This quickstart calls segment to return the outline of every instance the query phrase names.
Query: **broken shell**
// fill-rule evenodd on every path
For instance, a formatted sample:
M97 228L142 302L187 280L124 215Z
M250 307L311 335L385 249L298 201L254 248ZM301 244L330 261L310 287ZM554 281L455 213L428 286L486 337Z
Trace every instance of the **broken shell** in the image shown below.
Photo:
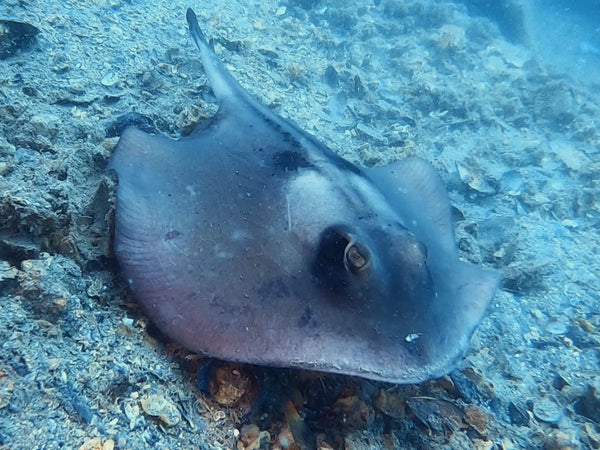
M120 80L117 74L113 72L107 72L101 80L101 84L106 87L110 87L114 86L118 84Z
M491 185L490 180L486 177L481 169L474 167L467 160L463 163L456 162L457 171L460 179L472 189L483 194L492 194L496 193L496 189Z
M549 320L545 327L546 331L554 335L563 335L567 333L569 329L568 323L566 323L565 319L556 317Z
M549 423L556 423L563 417L564 413L564 408L552 399L546 397L535 403L533 409L534 416L539 420Z

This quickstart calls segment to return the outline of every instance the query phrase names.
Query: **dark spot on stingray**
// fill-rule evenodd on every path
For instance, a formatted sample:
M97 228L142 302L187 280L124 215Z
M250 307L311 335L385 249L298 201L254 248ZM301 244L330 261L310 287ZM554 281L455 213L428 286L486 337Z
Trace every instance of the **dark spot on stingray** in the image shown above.
M298 322L298 327L302 328L303 327L307 326L310 322L313 316L313 314L312 309L308 306L307 306L304 311Z
M291 122L285 124L296 132L294 133L272 119L265 118L265 122L276 128L280 131L282 140L288 143L292 147L293 151L301 153L304 149L297 136L298 132L303 133L297 126L297 125ZM322 144L310 135L304 134L303 138L310 141L310 144L316 146L319 150L327 155L333 163L337 165L340 169L349 170L358 175L362 175L361 171L357 166L346 160Z
M269 279L263 283L257 288L256 293L259 298L282 298L289 297L291 293L288 286L285 281L279 278L274 279Z
M165 234L165 240L171 240L176 238L180 236L182 234L177 230L171 230Z
M301 168L310 167L311 165L302 153L294 151L284 151L273 154L273 162L274 166L284 171L295 171Z
M343 170L347 170L357 175L363 175L363 173L360 168L359 168L354 164L344 159L338 155L332 152L331 158L332 162L334 162L339 168Z
M120 136L127 127L135 127L140 130L150 134L156 134L157 132L156 128L151 118L142 114L135 112L128 112L118 116L107 125L106 132L106 138Z
M259 103L235 81L208 45L191 8L186 14L190 31L202 57L205 72L220 106L209 127L197 127L191 134L176 141L128 126L124 130L109 163L118 176L114 247L118 262L135 298L158 329L187 349L222 360L270 366L315 369L398 383L419 382L449 373L467 350L471 335L481 320L497 286L498 275L459 260L452 224L451 208L446 189L431 164L413 157L377 168L363 168L346 161L309 134Z
M348 279L351 275L346 269L344 262L344 254L350 242L350 240L346 232L338 226L334 226L326 229L321 233L319 244L312 266L312 272L318 282L323 288L335 291L343 289L348 283Z

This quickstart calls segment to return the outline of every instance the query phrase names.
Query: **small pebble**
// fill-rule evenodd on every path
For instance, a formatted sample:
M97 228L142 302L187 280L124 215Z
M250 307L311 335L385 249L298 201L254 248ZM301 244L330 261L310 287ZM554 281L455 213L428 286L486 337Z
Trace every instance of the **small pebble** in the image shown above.
M125 316L122 320L122 324L128 327L133 327L134 323L134 320L130 318L126 317Z
M102 444L100 438L94 437L96 438L91 438L85 441L79 448L79 450L102 450Z

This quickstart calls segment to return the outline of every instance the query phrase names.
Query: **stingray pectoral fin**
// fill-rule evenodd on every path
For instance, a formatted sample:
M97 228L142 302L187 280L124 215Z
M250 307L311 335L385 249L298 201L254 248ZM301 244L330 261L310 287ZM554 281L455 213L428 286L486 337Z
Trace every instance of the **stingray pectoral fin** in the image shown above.
M471 337L484 316L486 310L496 291L500 278L498 273L481 269L471 264L455 260L451 263L437 268L446 271L436 284L437 290L436 301L426 310L428 326L422 330L418 338L422 347L423 363L421 369L422 380L441 376L452 370L469 349Z
M425 338L431 351L431 358L432 364L430 368L431 376L440 376L452 369L468 350L471 337L477 327L483 318L500 282L500 274L496 272L482 269L471 264L455 260L453 263L438 267L437 272L438 300L430 312L432 316L431 324L436 325Z
M459 331L468 339L483 317L487 308L497 289L500 281L500 273L483 269L468 263L460 261L448 264L448 268L438 267L438 283L448 294L448 300L440 302L438 306L439 312L449 323L448 327Z
M175 179L177 155L176 143L165 137L150 135L133 128L128 128L121 136L119 143L112 156L109 167L118 173L118 181L114 249L123 270L134 284L130 287L139 297L142 291L154 293L158 285L163 289L168 288L169 280L165 266L170 258L165 252L165 235L177 232L168 228L174 215L170 209L170 180Z
M463 318L461 322L465 327L474 330L483 317L486 309L494 295L498 287L500 280L500 273L482 269L466 262L459 262L453 275L448 275L448 279L447 283L449 287L459 301L453 302L453 305L449 305L461 310Z
M384 166L368 169L366 173L384 196L408 229L427 248L427 263L436 297L428 302L424 302L417 316L427 319L420 338L428 361L422 369L431 377L442 375L452 369L468 348L470 338L483 316L499 284L500 276L496 272L488 271L459 260L453 231L450 202L445 188L439 176L428 162L417 158L410 158Z
M419 240L430 245L434 243L442 253L456 254L454 235L451 219L451 207L446 189L439 176L429 163L419 158L408 158L382 166L365 169L366 174L385 196L398 215L403 219L407 228L416 235Z

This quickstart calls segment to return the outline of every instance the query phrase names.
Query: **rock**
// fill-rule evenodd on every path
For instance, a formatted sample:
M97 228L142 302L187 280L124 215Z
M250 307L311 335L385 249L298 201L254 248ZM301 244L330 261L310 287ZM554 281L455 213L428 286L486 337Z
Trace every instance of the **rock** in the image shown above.
M108 138L113 137L120 136L125 129L130 126L135 127L142 131L153 134L157 133L155 125L153 121L150 117L134 112L130 112L118 116L107 125L105 136Z
M79 448L79 450L113 450L115 446L114 440L110 439L107 440L103 443L101 439L97 437L93 438L88 438Z
M13 266L11 266L8 262L4 261L0 261L0 283L4 280L13 280L17 278L18 270L18 269Z
M95 437L97 438L91 438L85 441L79 448L79 450L102 450L102 444L100 438Z
M20 22L9 20L0 20L0 59L4 59L13 56L19 52L27 49L28 48L39 31L36 27L27 23Z
M574 410L577 414L581 415L599 424L600 424L600 397L596 389L589 385L588 388L584 395L583 395L575 402L573 406Z
M489 429L490 417L482 410L473 404L468 406L464 412L465 417L464 418L465 422L478 432L481 435L485 435Z
M250 405L256 396L257 388L255 377L251 370L245 366L233 363L225 363L216 367L213 379L211 381L210 388L211 394L215 401L223 406L230 407L238 406L250 398Z
M481 194L491 195L497 192L496 182L489 176L485 174L474 159L470 158L460 163L456 162L456 168L461 181L477 192Z
M329 65L326 69L324 73L324 79L328 86L334 89L339 87L340 83L340 81L338 73L335 68L331 65Z
M375 407L384 414L395 419L403 419L406 415L406 404L404 396L398 392L390 392L384 389L381 389L374 402Z
M312 432L298 412L293 402L289 401L286 404L285 414L286 420L292 435L294 444L301 448L316 448L316 441Z
M271 442L270 434L266 431L260 431L257 425L252 424L248 424L250 425L245 425L241 428L240 439L237 444L237 450L257 450L261 448L268 448L262 446L267 444Z
M116 85L120 82L118 75L114 72L109 72L105 74L101 80L101 84L106 87L112 87Z
M545 440L544 447L547 450L568 450L578 448L580 448L578 439L573 431L553 430L549 434L545 436Z
M334 404L332 409L343 418L344 425L349 428L363 429L369 427L373 422L375 414L372 405L367 403L357 395L341 396Z
M454 431L468 427L464 421L464 413L457 407L450 402L428 397L413 397L406 400L406 404L422 423L439 433L443 433L449 431Z
M526 426L529 424L530 418L528 411L524 408L510 401L508 408L508 413L511 423L518 426Z
M157 417L168 426L173 426L180 422L181 418L181 415L175 404L168 399L159 394L145 396L139 401L145 413L153 417Z

